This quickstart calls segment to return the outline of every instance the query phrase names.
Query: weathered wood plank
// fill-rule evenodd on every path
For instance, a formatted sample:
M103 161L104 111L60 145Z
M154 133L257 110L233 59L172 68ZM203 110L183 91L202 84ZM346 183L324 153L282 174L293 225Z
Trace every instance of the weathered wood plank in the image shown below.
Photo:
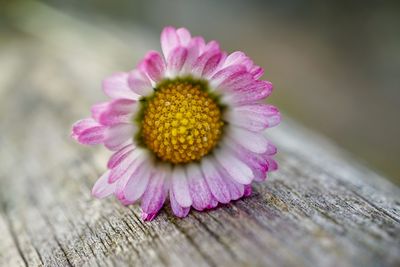
M0 63L1 82L0 99L0 266L234 266L398 266L400 262L400 189L364 167L328 141L288 119L269 135L278 146L280 170L272 175L268 182L255 185L253 196L205 213L193 212L184 220L174 218L167 207L153 222L143 223L139 218L138 206L123 207L113 199L97 200L90 197L90 188L104 169L108 153L101 149L86 149L74 143L69 137L70 124L87 113L88 106L100 98L98 82L104 75L126 67L120 65L131 51L132 39L119 39L104 32L96 32L83 42L75 36L82 37L88 26L66 28L55 21L58 32L39 32L40 22L21 24L22 36L5 44L0 51ZM98 49L91 49L94 43L99 44Z

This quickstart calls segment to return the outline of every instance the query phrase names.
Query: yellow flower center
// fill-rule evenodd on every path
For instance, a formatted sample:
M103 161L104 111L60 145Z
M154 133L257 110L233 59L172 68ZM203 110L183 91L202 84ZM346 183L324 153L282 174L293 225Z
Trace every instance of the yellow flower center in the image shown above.
M206 86L204 82L179 79L171 81L166 81L157 87L153 96L143 100L144 104L142 125L139 137L149 149L153 151L161 160L177 164L182 164L198 160L209 153L217 145L222 133L222 128L224 124L222 118L221 108L205 89Z

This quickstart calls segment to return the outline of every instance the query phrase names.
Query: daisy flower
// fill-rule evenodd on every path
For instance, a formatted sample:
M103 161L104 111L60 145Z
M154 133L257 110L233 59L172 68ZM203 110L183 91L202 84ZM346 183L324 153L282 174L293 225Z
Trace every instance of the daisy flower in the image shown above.
M264 71L242 52L237 51L229 54L221 50L216 40L206 43L202 37L192 37L188 29L167 27L161 32L161 44L163 55L156 51L150 51L133 71L117 73L104 80L103 87L105 93L112 100L94 105L91 110L91 117L76 122L73 126L72 137L82 144L89 145L103 144L106 148L114 152L107 163L108 170L97 180L91 193L99 199L113 194L124 205L141 202L142 220L152 220L168 198L173 212L177 217L186 217L191 207L200 211L216 207L220 203L226 203L251 194L251 182L265 180L268 172L278 169L273 157L277 149L265 138L264 129L277 125L280 121L280 113L276 107L264 103L264 99L270 95L273 87L269 81L259 80Z

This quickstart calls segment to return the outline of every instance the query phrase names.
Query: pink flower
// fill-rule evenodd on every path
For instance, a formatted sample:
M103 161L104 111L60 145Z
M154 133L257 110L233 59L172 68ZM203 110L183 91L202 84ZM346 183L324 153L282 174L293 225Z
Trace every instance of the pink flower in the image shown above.
M264 71L242 52L228 54L220 49L218 43L214 41L206 43L202 37L192 37L187 29L166 27L161 34L161 43L163 55L155 51L150 51L133 71L114 74L103 81L104 92L112 99L107 102L94 105L91 110L91 117L75 122L72 131L72 137L82 144L89 145L102 144L114 153L107 163L108 170L98 179L91 192L95 197L102 198L113 194L125 205L140 202L143 220L153 220L168 197L173 213L179 217L186 217L191 207L200 211L216 207L220 203L226 203L251 194L251 182L265 180L268 172L278 169L273 157L276 153L276 147L265 138L264 129L278 125L281 119L278 108L262 103L272 92L272 83L259 79Z

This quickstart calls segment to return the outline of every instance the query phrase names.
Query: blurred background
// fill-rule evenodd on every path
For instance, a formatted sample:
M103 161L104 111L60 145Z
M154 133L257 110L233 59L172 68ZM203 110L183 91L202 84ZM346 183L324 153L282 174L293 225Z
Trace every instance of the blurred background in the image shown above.
M10 73L17 68L21 70L18 79L33 73L47 78L57 87L56 79L62 79L63 68L74 68L73 64L69 66L61 65L58 72L44 68L39 71L27 63L30 49L34 46L43 46L42 51L56 58L67 57L81 68L73 74L77 80L88 75L91 82L84 84L71 83L71 86L89 86L93 95L89 97L95 102L103 97L99 87L101 79L113 72L133 68L147 49L160 49L158 41L160 32L165 25L185 26L195 35L202 35L208 40L217 39L224 49L230 52L237 50L245 51L259 65L265 68L264 78L274 82L275 90L269 101L279 107L284 113L305 125L327 136L377 171L385 175L396 183L400 183L400 1L327 1L299 0L273 1L195 0L103 1L98 0L42 1L0 1L0 91L13 90L13 78ZM108 60L115 62L114 67L103 63Z

